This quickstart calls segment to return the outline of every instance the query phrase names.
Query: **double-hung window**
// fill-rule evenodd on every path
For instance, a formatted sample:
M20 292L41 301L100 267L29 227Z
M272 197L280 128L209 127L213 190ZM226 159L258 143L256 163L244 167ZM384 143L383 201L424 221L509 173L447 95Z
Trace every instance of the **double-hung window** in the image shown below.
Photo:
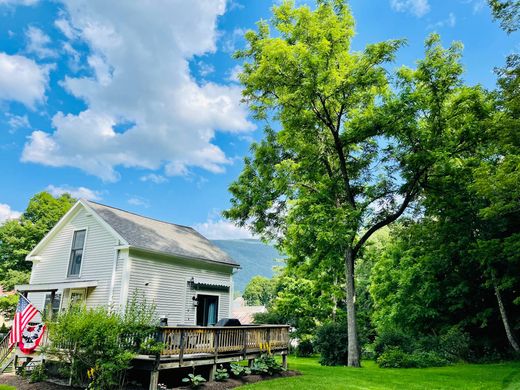
M71 251L69 267L68 276L79 276L83 256L85 240L86 230L79 230L74 232Z

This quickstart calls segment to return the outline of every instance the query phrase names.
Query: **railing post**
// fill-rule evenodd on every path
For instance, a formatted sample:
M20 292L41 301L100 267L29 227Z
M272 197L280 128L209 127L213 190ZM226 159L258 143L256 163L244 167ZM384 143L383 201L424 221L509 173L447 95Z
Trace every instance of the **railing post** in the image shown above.
M271 354L270 340L271 332L271 327L268 327L267 330L266 342L267 346L267 350L268 354Z
M248 329L241 329L241 330L243 337L243 359L246 359L247 351L248 333L247 334Z
M215 334L214 337L214 346L215 350L214 355L215 362L217 361L219 345L220 345L220 334L221 330L219 329L215 329L213 330Z
M184 350L185 340L185 329L181 329L180 339L180 343L179 360L179 364L182 365L183 361Z

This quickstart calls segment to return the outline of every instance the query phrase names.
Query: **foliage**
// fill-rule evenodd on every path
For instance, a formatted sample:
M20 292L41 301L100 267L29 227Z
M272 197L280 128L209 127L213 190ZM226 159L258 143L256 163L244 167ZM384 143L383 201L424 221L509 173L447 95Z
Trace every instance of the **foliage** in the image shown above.
M380 332L376 338L373 346L375 357L376 359L380 357L384 352L388 350L397 348L405 353L411 353L414 348L414 341L412 337L406 334L400 330L395 328L393 329L386 329Z
M40 192L32 197L25 211L19 219L9 220L0 225L0 280L9 283L6 274L9 270L23 271L29 272L31 264L24 260L26 256L44 236L70 208L76 201L68 194L64 194L56 198L46 192Z
M313 342L309 338L305 338L305 339L300 340L297 347L296 346L295 352L296 356L301 357L307 357L311 356L314 352L314 347Z
M223 367L221 364L219 369L218 367L215 372L215 380L218 381L224 381L228 379L229 378L229 374L227 369L223 368Z
M29 283L30 276L30 272L26 271L21 271L10 269L5 272L5 276L3 278L0 283L4 291L10 291L14 290L15 285L25 284Z
M383 352L376 360L380 368L413 368L436 367L447 365L448 361L436 353L434 352L419 352L409 353L403 351L397 347L391 347Z
M34 383L41 382L45 381L48 377L46 371L45 366L42 362L41 364L37 365L31 370L29 378L30 383Z
M231 363L230 366L231 373L237 378L251 374L251 369L238 363Z
M437 35L430 36L425 43L425 58L419 61L416 69L402 68L390 75L387 69L402 41L394 40L369 45L362 51L353 52L351 48L354 26L352 15L343 1L318 1L314 11L306 6L296 8L291 1L274 8L271 23L259 22L257 31L247 31L248 48L236 54L244 63L240 80L244 86L244 99L257 119L280 121L281 130L266 128L264 140L252 146L252 158L246 158L243 172L230 187L231 207L224 215L242 225L247 225L262 238L276 240L280 249L288 255L288 267L313 269L307 278L317 286L327 286L326 297L337 304L336 293L330 286L344 283L349 332L349 365L359 365L359 359L354 282L354 267L368 239L377 231L395 221L419 197L430 175L450 157L476 146L474 134L480 129L478 124L487 114L487 94L479 87L468 87L462 85L461 44L443 48Z
M280 372L284 371L284 369L275 359L272 355L265 354L254 360L253 364L251 367L251 372L255 374L266 375L271 376Z
M11 295L7 295L0 297L0 315L1 315L8 318L13 318L18 302L19 298L19 294L9 294Z
M196 375L191 373L187 375L189 376L182 379L182 382L187 383L193 388L197 388L205 382L207 380L200 375Z
M516 0L487 0L490 6L493 14L494 19L499 20L501 26L507 33L511 33L518 30L520 26L520 1Z
M316 349L320 352L320 364L325 365L346 365L348 356L348 343L347 330L344 323L339 323L331 322L320 327L317 332L315 344Z
M250 306L255 306L259 305L268 306L273 298L274 294L274 290L273 281L266 277L257 275L250 279L244 290L243 297L246 303Z
M70 375L77 385L89 381L89 388L106 390L120 388L124 382L125 374L130 362L137 352L141 351L140 342L149 337L153 337L154 324L152 314L154 310L153 306L142 303L138 304L134 302L129 305L125 313L121 314L102 307L88 309L83 306L74 306L68 310L60 313L52 322L48 323L49 331L49 337L52 343L50 348L51 352L70 364ZM135 340L129 343L129 339Z

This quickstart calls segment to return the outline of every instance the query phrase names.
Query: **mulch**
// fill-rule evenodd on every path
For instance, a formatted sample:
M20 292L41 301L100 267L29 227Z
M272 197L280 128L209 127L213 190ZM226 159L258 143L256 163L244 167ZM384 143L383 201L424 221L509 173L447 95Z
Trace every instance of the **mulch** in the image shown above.
M201 389L218 390L235 388L247 384L261 381L287 377L291 377L301 375L298 371L287 371L268 377L257 375L250 375L237 379L231 378L224 382L212 382L206 383L199 388ZM30 383L27 380L13 374L2 374L0 377L0 384L6 384L14 387L18 390L60 390L71 389L70 387L50 382ZM177 389L189 389L189 387L183 387Z

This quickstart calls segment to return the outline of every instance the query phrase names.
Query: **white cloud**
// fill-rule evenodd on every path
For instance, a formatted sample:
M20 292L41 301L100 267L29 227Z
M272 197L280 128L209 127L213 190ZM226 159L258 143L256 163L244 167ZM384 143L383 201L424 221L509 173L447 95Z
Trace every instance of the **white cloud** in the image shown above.
M168 181L169 180L165 177L164 176L152 173L140 177L140 179L141 181L146 182L150 181L156 184L160 184Z
M189 62L195 56L215 52L217 35L216 24L218 16L225 12L225 0L209 2L157 1L152 4L139 2L108 2L104 0L77 1L64 0L66 17L77 35L76 40L85 42L90 48L88 62L93 76L74 77L68 76L61 82L67 91L87 104L87 109L79 113L57 113L53 119L54 133L35 131L25 145L22 160L53 166L74 166L108 181L119 179L118 166L143 168L153 170L164 168L166 175L187 175L190 167L196 166L214 172L221 172L230 161L221 149L212 143L216 130L237 133L248 132L255 127L248 121L246 108L240 104L241 92L239 86L210 83L199 84L190 73ZM135 124L122 131L116 131L113 127L123 123Z
M40 66L32 60L23 56L17 55L10 55L0 52L0 100L13 100L22 103L31 108L34 108L35 104L43 101L45 97L45 90L48 83L50 66Z
M73 198L80 199L85 199L94 201L101 200L101 192L84 187L80 186L81 187L60 186L48 185L45 190L52 195L56 197L60 196L66 193L70 194Z
M228 80L234 82L239 82L238 76L243 70L242 66L240 65L236 65L229 71L228 76Z
M390 0L390 4L393 9L398 12L407 12L412 14L418 17L421 17L427 14L430 10L430 5L428 0Z
M59 18L61 19L57 19L54 23L55 27L59 29L69 40L73 40L77 37L77 33L68 20L64 18Z
M443 20L437 22L433 24L428 25L427 29L437 29L445 27L449 27L451 28L455 27L456 23L456 16L452 13L450 12L447 18Z
M236 52L238 43L242 40L247 30L242 28L235 28L232 32L225 34L224 38L222 42L222 50L225 52L230 54Z
M16 6L20 5L27 6L31 6L36 4L40 0L0 0L0 5Z
M26 128L30 128L31 126L27 115L22 115L24 116L7 113L6 112L7 121L10 127L10 132L12 133L19 129Z
M15 219L20 217L22 213L18 211L12 210L10 206L6 204L1 204L0 202L0 223L2 223L10 219Z
M203 77L205 77L210 74L214 72L215 70L214 66L203 61L198 61L197 63L198 69L198 73Z
M237 226L231 222L220 218L210 218L205 222L199 223L194 225L194 229L196 230L204 236L209 239L243 239L254 238L250 231L246 228Z
M146 207L144 208L149 208L150 206L149 202L145 199L140 197L135 196L130 198L129 198L127 202L132 205L137 206Z
M42 58L54 57L58 54L54 50L48 47L51 42L51 38L40 29L33 26L29 26L25 33L28 42L26 48L27 52L35 54L37 57Z

